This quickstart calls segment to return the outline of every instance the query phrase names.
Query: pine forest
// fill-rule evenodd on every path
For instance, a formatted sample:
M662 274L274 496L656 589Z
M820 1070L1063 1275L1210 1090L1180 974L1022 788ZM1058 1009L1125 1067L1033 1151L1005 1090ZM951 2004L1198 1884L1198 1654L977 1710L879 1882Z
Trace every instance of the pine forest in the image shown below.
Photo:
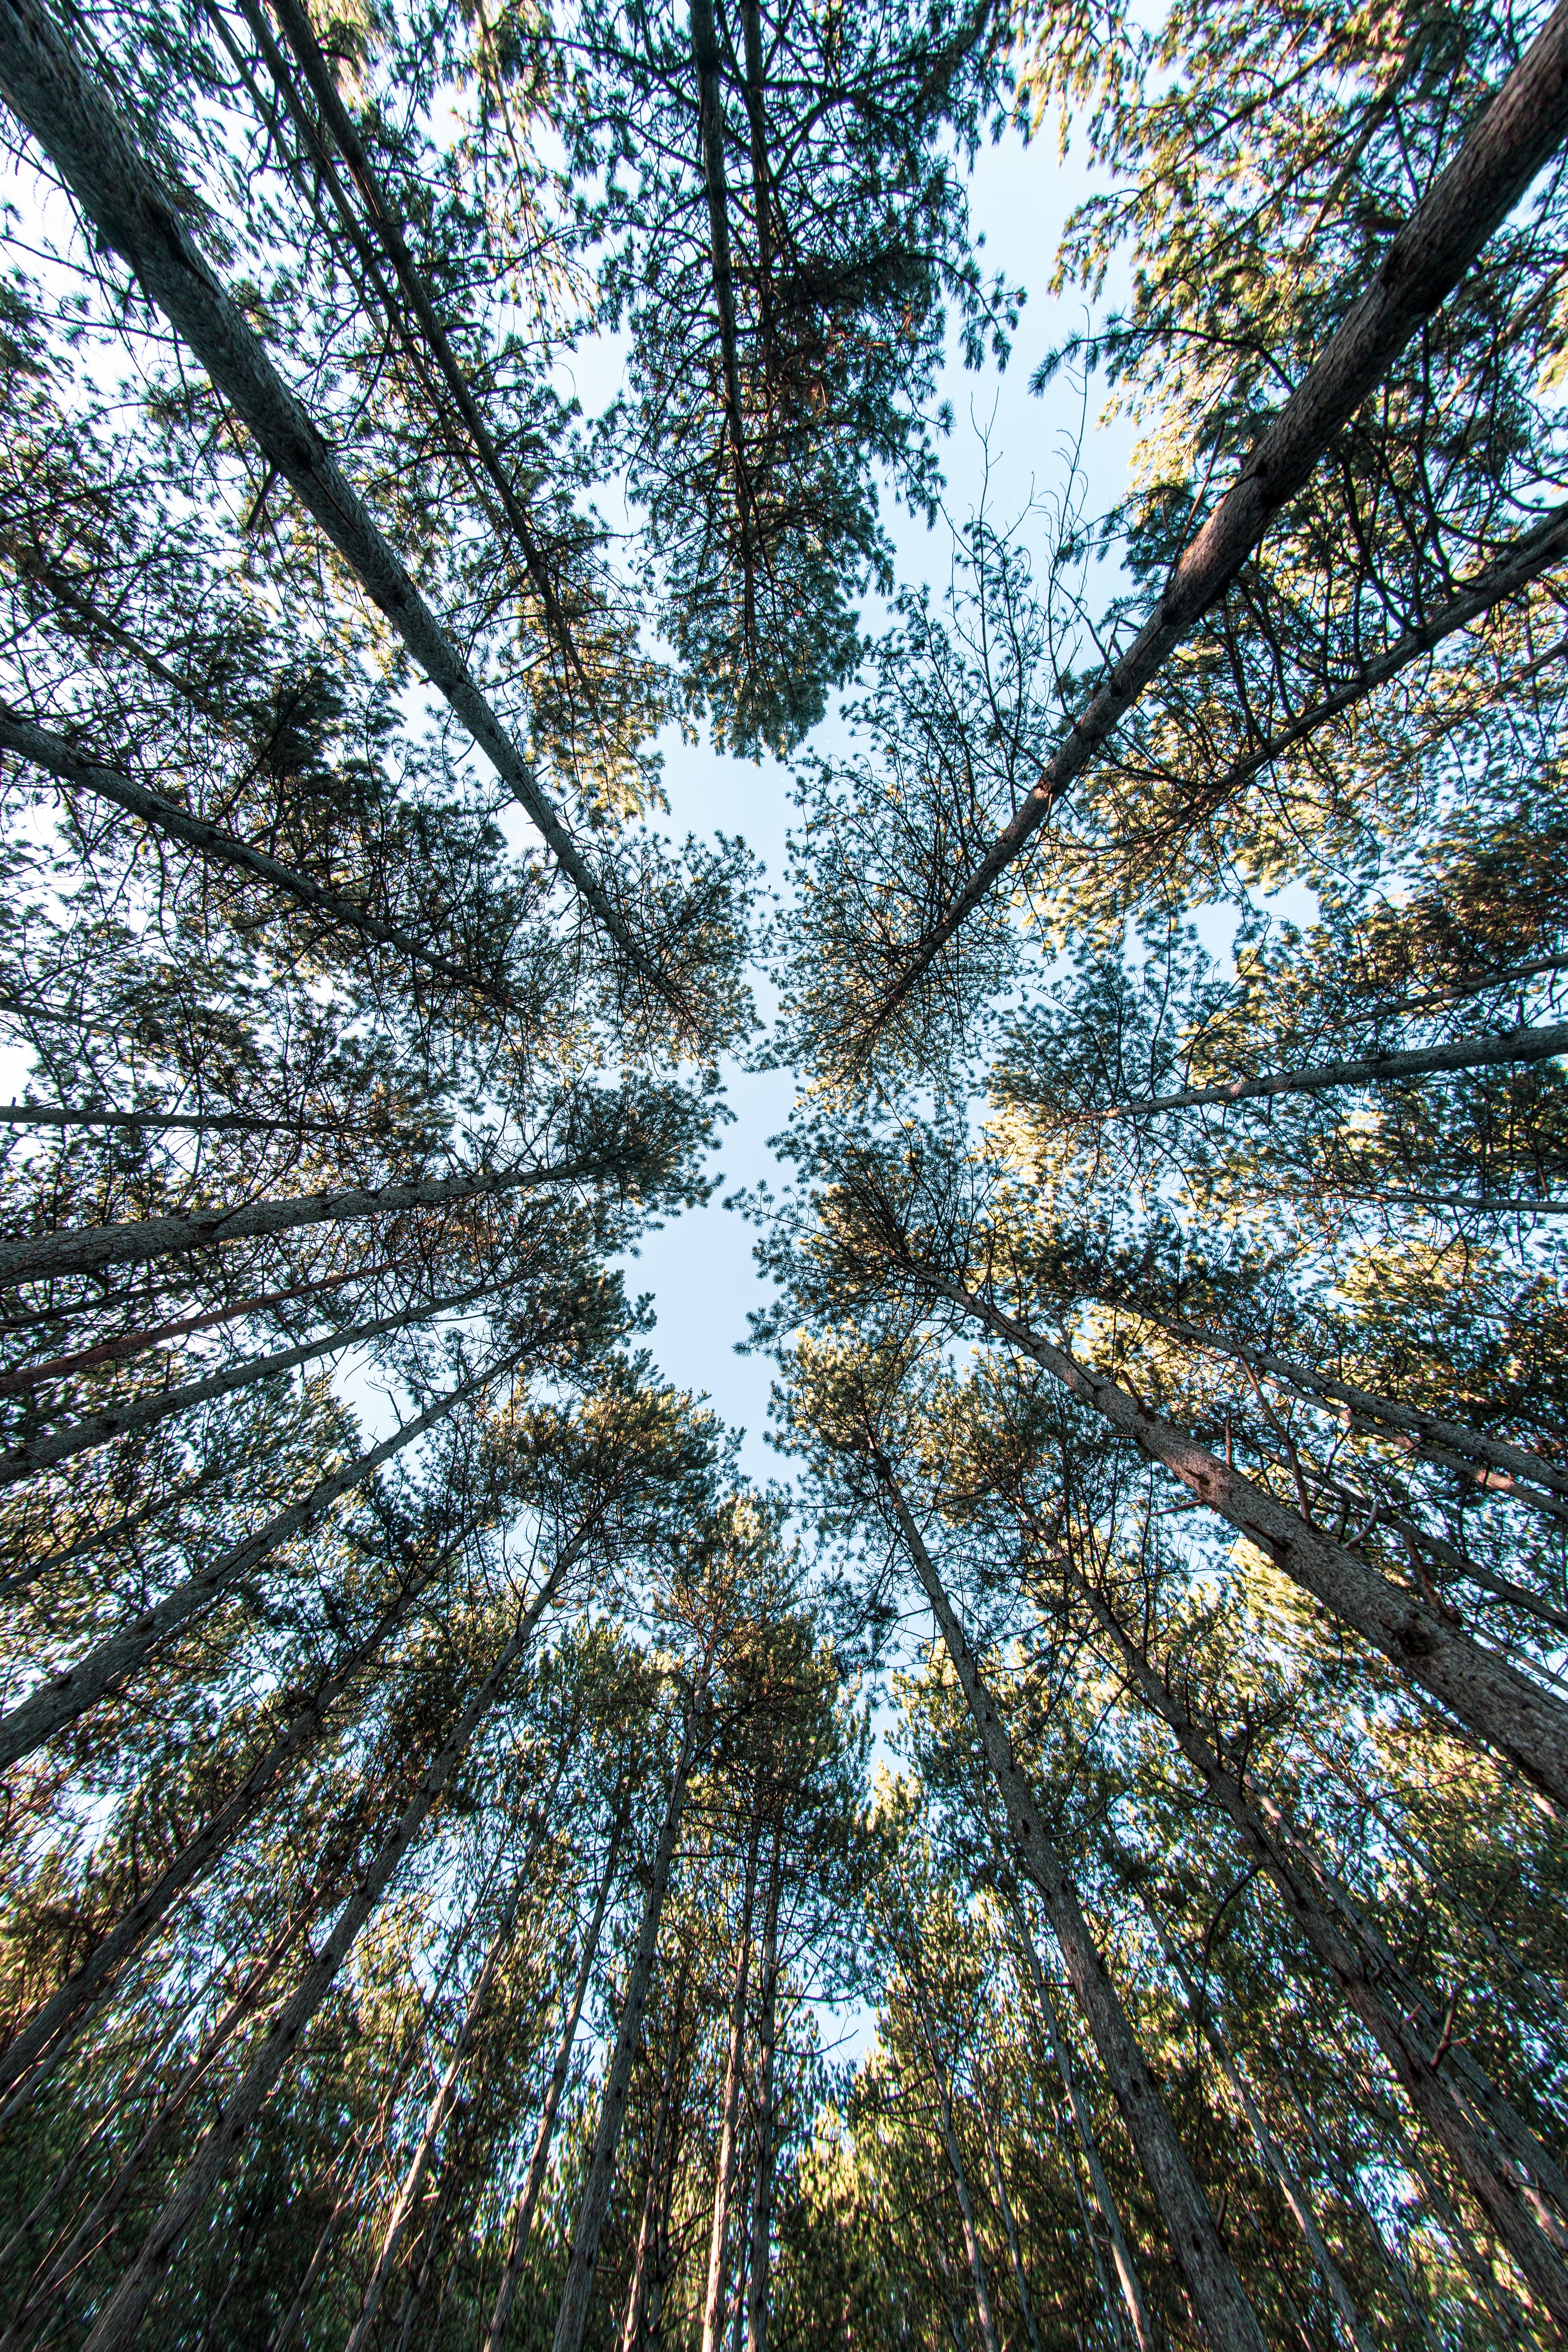
M0 2352L1546 2352L1568 2332L1568 0L0 0Z

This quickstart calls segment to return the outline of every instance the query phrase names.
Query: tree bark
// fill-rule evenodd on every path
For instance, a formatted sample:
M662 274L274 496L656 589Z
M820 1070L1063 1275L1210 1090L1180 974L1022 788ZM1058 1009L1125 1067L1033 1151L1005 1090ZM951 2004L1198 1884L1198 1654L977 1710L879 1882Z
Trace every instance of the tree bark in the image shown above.
M761 1968L758 2084L756 2116L757 2143L752 2210L747 2305L747 2352L766 2352L771 2279L771 2229L773 2173L773 2091L779 1966L778 1927L782 1885L783 1828L775 1822L765 1900Z
M1568 1709L1498 1656L1453 1628L1422 1601L1394 1587L1363 1559L1215 1456L1170 1421L1152 1412L1110 1378L1087 1368L1067 1350L1041 1339L990 1302L918 1265L910 1272L1029 1356L1144 1453L1170 1469L1205 1504L1259 1546L1282 1571L1502 1755L1559 1804L1568 1805Z
M983 2094L977 2091L976 2104L1008 2247L1010 2265L1031 2352L1042 2352L1025 2269L1018 2231L1005 2177L999 2140L987 2112Z
M1075 1992L1129 2130L1197 2314L1216 2352L1267 2352L1266 2342L1112 1983L1101 1962L1072 1884L1045 1832L1039 1811L1014 1757L1010 1740L890 1465L879 1450L872 1458L922 1587L933 1611L1007 1817L1023 1865L1041 1895Z
M753 1817L745 1866L734 1981L731 2008L712 2220L702 2324L702 2352L718 2352L729 2229L729 2212L733 2177L737 2118L751 1955L752 1917L762 1823L760 1814Z
M232 1208L217 1207L184 1214L72 1228L0 1244L0 1286L97 1272L111 1265L142 1265L169 1255L207 1249L227 1241L271 1236L315 1225L504 1195L532 1185L600 1181L621 1171L605 1159L514 1169L499 1175L468 1175L260 1200Z
M47 1678L28 1697L0 1717L0 1770L8 1767L75 1721L115 1684L136 1670L152 1650L257 1567L279 1546L303 1531L340 1497L363 1485L378 1467L506 1371L501 1362L463 1382L384 1441L321 1480L305 1496L178 1585L161 1601L139 1612L93 1646L73 1667Z
M143 2315L187 2231L223 2177L356 1940L459 1761L475 1729L495 1702L509 1671L526 1647L537 1623L556 1591L577 1547L560 1552L543 1586L524 1612L431 1761L402 1816L389 1832L291 1999L279 2012L221 2112L194 2153L179 2183L89 2336L85 2352L129 2352Z
M627 1810L624 1801L615 1815L605 1862L567 2006L525 2181L511 2217L509 2251L487 2331L485 2352L500 2352L527 2252L532 2221L546 2175L557 2115L567 2079L575 2038L611 1895L621 1842L626 1826Z
M977 2319L984 2352L999 2352L997 2335L984 2266L954 2123L951 2090L922 1985L912 1969L910 1979L932 2071L940 2135L959 2207L966 2258L970 2272Z
M332 1706L480 1524L475 1519L423 1570L409 1577L383 1609L369 1632L342 1654L315 1692L294 1712L225 1802L188 1838L161 1874L96 1943L87 1957L43 2003L0 2053L0 2089L7 2089L47 2058L51 2069L71 2041L86 2011L187 1889L198 1882L257 1811L286 1768L307 1750L321 1730ZM12 2100L0 2114L0 2129L10 2119L17 2103Z
M346 478L303 405L286 387L237 305L224 292L186 232L179 211L105 91L86 70L84 51L71 48L37 0L5 0L0 12L0 92L58 168L102 241L132 268L142 289L161 310L402 640L406 648L524 809L605 934L652 986L684 1011L662 971L629 931L458 653L421 597L412 578Z
M652 1866L614 2052L606 2078L553 2339L553 2352L582 2352L601 2233L608 2207L620 2132L657 1951L658 1929L690 1773L706 1733L706 1675L688 1708L662 1827Z
M689 0L691 47L697 79L703 168L710 227L712 279L720 334L727 425L734 472L743 577L745 634L749 641L755 630L753 519L744 446L743 415L734 306L720 79L721 56L710 0Z
M1161 1112L1211 1106L1223 1106L1283 1095L1401 1081L1417 1076L1496 1066L1531 1064L1568 1055L1568 1024L1541 1027L1519 1027L1503 1034L1464 1037L1426 1047L1364 1056L1289 1072L1240 1078L1142 1100L1132 1099L1077 1114L1087 1122L1137 1118Z
M667 2156L673 2153L675 2105L678 2100L686 1996L690 1966L689 1952L683 1958L675 1990L652 2140L648 2152L644 2196L626 2306L620 2336L621 2352L635 2352L641 2336L650 2280L650 2263L657 2267L660 2206L667 2194Z
M1049 2040L1054 2065L1067 2095L1077 2137L1105 2229L1137 2352L1158 2352L1159 2338L1134 2256L1099 2151L1089 2111L1079 2084L1045 1973L1017 1895L1010 1886L1006 1894L1016 1929Z
M68 739L0 705L0 747L76 789L117 805L154 833L196 849L212 863L242 871L319 917L391 950L468 991L505 1008L510 1002L503 990L437 953L397 926L382 921L360 907L149 789Z
M166 1419L237 1392L257 1381L278 1378L322 1356L426 1322L439 1314L498 1294L506 1285L489 1282L465 1291L431 1299L373 1321L348 1326L288 1349L248 1360L180 1386L111 1404L53 1432L28 1439L0 1455L0 1487L73 1457L158 1425Z
M1377 2045L1415 2114L1445 2147L1525 2279L1561 2326L1568 2326L1568 2272L1545 2232L1521 2196L1517 2183L1495 2160L1435 2059L1390 2008L1302 1872L1292 1866L1237 1780L1200 1732L1160 1671L1132 1640L1100 1594L1075 1574L1071 1580L1113 1646L1133 1685L1167 1725L1212 1797L1227 1814L1245 1850L1269 1877L1297 1928L1339 1985L1343 2000Z
M884 1023L911 990L1202 618L1229 588L1277 516L1304 486L1335 437L1421 325L1440 307L1568 133L1568 6L1559 5L1472 129L1459 152L1390 244L1382 262L1326 348L1258 442L1237 479L1180 557L1150 619L1062 734L1033 789L973 873L916 946L881 1005Z

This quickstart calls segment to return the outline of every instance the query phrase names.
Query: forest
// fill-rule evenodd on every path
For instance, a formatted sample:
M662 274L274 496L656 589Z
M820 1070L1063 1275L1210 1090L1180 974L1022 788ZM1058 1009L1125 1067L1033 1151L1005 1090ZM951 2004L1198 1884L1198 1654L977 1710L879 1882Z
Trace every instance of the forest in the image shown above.
M1568 0L0 0L0 2352L1550 2352L1568 2333ZM703 1383L670 1378L638 1254L718 1206L722 1188L763 1304L707 1286ZM1004 386L1035 489L969 495L961 409ZM1029 282L997 266L980 191L1005 157ZM773 1389L766 1442L729 1404L736 1347ZM793 1106L765 1142L733 1107L767 1073ZM679 821L696 761L721 779L721 825Z

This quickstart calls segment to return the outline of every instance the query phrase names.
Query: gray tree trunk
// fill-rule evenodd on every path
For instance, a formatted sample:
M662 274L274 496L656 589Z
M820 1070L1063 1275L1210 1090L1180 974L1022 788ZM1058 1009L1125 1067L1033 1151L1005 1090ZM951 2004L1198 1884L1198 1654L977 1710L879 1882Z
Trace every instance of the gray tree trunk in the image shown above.
M711 2230L702 2323L702 2352L718 2352L729 2230L729 2211L734 2168L737 2118L751 1955L752 1921L761 1830L760 1816L752 1823L746 1860L733 1990L731 2006Z

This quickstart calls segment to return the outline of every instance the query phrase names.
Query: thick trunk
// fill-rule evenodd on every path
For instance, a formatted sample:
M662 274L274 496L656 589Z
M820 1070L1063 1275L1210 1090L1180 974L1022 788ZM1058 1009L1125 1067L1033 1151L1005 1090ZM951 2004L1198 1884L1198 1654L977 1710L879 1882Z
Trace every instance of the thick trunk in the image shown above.
M627 1817L624 1804L616 1813L603 1872L563 2023L556 2055L547 2087L525 2183L511 2217L509 2251L488 2328L484 2352L500 2352L526 2257L533 2218L545 2179L557 2115L567 2079L575 2038L613 1887L617 1859Z
M1199 1499L1261 1548L1284 1573L1389 1659L1402 1675L1425 1689L1560 1804L1568 1804L1568 1709L1504 1661L1452 1627L1424 1601L1393 1586L1363 1559L1213 1454L1174 1424L1151 1411L1110 1378L1085 1366L1065 1349L1041 1339L992 1303L917 1266L915 1275L1028 1355L1111 1426L1172 1471Z
M423 1302L393 1315L343 1328L288 1349L248 1360L181 1386L110 1405L58 1430L26 1441L0 1455L0 1486L9 1484L79 1454L156 1426L166 1419L237 1392L257 1381L278 1378L318 1358L396 1332L495 1294L505 1286L490 1283Z
M1040 2340L1032 2305L1015 2214L1007 2186L1000 2143L984 2104L983 2094L977 2093L976 2101L990 2168L1007 2243L1011 2270L1031 2352L1041 2352Z
M250 1572L281 1545L303 1531L340 1497L363 1485L380 1466L500 1376L506 1367L498 1365L459 1385L381 1444L319 1482L310 1493L174 1588L162 1601L141 1611L96 1644L74 1667L52 1676L0 1719L0 1770L8 1767L78 1719L113 1685L136 1670L153 1649Z
M1505 1065L1511 1066L1557 1058L1568 1053L1568 1024L1541 1027L1519 1027L1504 1034L1462 1037L1427 1047L1359 1057L1306 1068L1228 1081L1144 1100L1133 1099L1079 1114L1089 1122L1136 1118L1161 1112L1211 1106L1222 1106L1289 1094L1396 1082L1423 1076Z
M290 2000L279 2012L219 2115L192 2156L178 2187L166 2203L88 2339L87 2352L129 2352L147 2308L185 2234L226 2171L363 1927L462 1758L472 1734L488 1713L566 1571L573 1548L559 1555L545 1583L523 1614L426 1770L408 1806L383 1843Z
M170 1255L206 1250L228 1241L267 1237L317 1225L506 1195L531 1185L598 1181L623 1172L604 1160L510 1170L500 1175L468 1175L262 1200L230 1208L217 1207L184 1214L76 1228L0 1244L0 1286L96 1273L111 1265L142 1265Z
M1009 1889L1008 1898L1016 1933L1050 2042L1053 2063L1066 2091L1077 2137L1111 2251L1121 2293L1138 2352L1157 2352L1159 2339L1136 2262L1100 2155L1089 2111L1079 2081L1047 1978L1017 1895Z
M1179 558L1153 612L1135 640L1064 730L1031 793L937 921L926 931L884 1000L882 1018L889 1017L1119 726L1186 637L1231 585L1279 513L1304 486L1336 436L1415 332L1446 299L1568 133L1568 6L1559 6L1471 131L1459 152L1397 235L1332 339L1247 458L1238 478Z
M1292 1864L1243 1788L1194 1724L1178 1696L1098 1592L1075 1577L1073 1581L1142 1696L1168 1725L1182 1750L1229 1818L1245 1850L1269 1878L1300 1933L1339 1985L1343 2000L1377 2045L1417 2117L1445 2147L1531 2289L1561 2326L1568 2326L1568 2271L1520 2190L1518 2181L1499 2162L1439 2067L1445 2053L1433 2053L1390 2007L1354 1948L1320 1900L1307 1874Z
M47 2058L50 2069L68 2047L85 2013L186 1890L198 1882L255 1814L285 1769L318 1738L331 1708L479 1524L476 1519L426 1568L409 1577L381 1612L368 1633L342 1654L308 1700L298 1707L227 1799L184 1843L160 1874L96 1943L87 1957L27 2020L0 2054L0 2089L7 2089ZM15 2102L0 2115L0 2128L10 2116ZM26 2084L29 2096L41 2074Z
M760 1816L753 1819L746 1859L734 1981L731 2006L719 2147L702 2330L702 2352L718 2352L729 2231L729 2210L733 2179L737 2121L761 1825Z
M68 184L102 242L130 265L144 295L162 311L397 634L409 653L525 810L608 938L660 993L670 994L667 981L628 930L463 660L418 593L414 581L339 467L309 414L279 377L261 341L196 250L173 202L107 93L87 71L87 51L70 46L37 0L5 0L0 14L0 91Z
M752 2207L747 2301L747 2352L766 2352L771 2277L771 2230L774 2155L773 2094L778 1979L778 1924L782 1886L783 1830L775 1823L765 1901L761 1969L755 2169Z
M324 920L389 949L468 991L504 1006L510 1001L497 985L469 972L422 943L397 926L382 921L353 903L150 790L75 742L0 705L0 747L73 788L113 803L155 834L195 848L212 863L243 872Z
M656 1958L659 1924L669 1879L689 1775L706 1733L705 1681L688 1710L661 1831L652 1866L615 2047L606 2078L553 2339L553 2352L582 2352L601 2233L607 2210L630 2080Z
M472 1988L444 2074L434 2095L364 2289L358 2316L347 2340L345 2352L361 2352L373 2328L385 2285L398 2255L408 2222L419 2201L438 2140L453 2107L472 2037L506 1947L511 1936L523 1888L523 1877L518 1877Z
M1042 1897L1077 1999L1124 2118L1193 2303L1215 2352L1267 2352L1264 2337L1113 1985L1102 1964L1067 1870L1047 1840L1038 1808L1013 1754L1010 1740L899 1485L884 1457L877 1456L877 1465L917 1574L933 1611L1006 1814L1020 1860Z

